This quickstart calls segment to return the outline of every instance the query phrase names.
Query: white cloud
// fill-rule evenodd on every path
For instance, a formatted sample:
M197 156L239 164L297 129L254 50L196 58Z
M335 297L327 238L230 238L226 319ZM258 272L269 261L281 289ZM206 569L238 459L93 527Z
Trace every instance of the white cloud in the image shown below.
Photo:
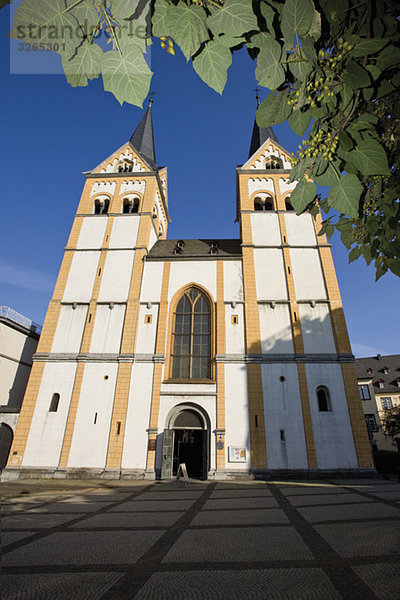
M21 287L33 291L45 292L47 293L52 291L54 286L54 277L50 275L31 268L25 267L18 265L14 265L0 261L0 282L6 284Z

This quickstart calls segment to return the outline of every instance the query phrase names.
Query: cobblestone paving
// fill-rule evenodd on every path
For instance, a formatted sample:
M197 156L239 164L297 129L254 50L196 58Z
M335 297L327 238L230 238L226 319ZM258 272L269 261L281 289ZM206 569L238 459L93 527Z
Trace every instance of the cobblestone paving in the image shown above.
M9 498L3 505L2 534L3 553L0 600L309 600L400 600L400 483L370 479L311 482L281 482L209 483L191 482L190 486L168 482L107 484L105 489L81 483L79 488L69 484L58 493L54 482L46 493L45 484L40 483L40 494L31 493L28 497Z

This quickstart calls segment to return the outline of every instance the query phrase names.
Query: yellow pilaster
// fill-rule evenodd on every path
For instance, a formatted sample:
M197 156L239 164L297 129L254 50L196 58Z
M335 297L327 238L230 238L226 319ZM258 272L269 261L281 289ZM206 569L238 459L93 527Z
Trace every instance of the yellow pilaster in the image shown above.
M168 294L170 271L171 262L166 262L164 265L158 321L157 327L156 346L156 354L164 354L167 331L168 301ZM160 402L160 394L162 374L162 368L163 366L161 362L157 362L154 366L152 396L149 427L152 431L149 435L149 441L157 439L158 418ZM155 468L155 464L156 450L148 448L147 459L147 469L151 470Z

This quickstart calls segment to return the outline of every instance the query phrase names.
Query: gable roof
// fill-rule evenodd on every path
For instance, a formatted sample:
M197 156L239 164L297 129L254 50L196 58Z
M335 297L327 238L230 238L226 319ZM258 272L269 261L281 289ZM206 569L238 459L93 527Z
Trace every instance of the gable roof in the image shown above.
M146 258L147 260L156 259L180 260L191 259L216 259L226 257L235 257L240 258L242 254L241 241L238 239L186 239L184 240L158 240L152 247ZM181 252L175 254L174 251L178 242L183 242ZM211 244L216 244L216 253L211 252Z
M378 354L378 355L370 357L356 359L355 362L357 378L360 380L363 379L371 379L375 393L383 394L392 393L400 394L400 389L395 381L400 375L400 355L389 355L383 356ZM378 384L379 380L383 381L384 387L380 388ZM388 370L388 374L383 371L386 366Z

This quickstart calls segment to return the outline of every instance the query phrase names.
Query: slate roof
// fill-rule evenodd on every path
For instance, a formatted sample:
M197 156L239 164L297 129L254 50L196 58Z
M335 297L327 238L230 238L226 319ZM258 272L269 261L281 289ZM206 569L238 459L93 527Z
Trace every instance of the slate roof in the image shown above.
M129 141L133 147L148 164L153 170L157 170L157 167L155 155L155 149L153 129L151 106L151 101L146 111L131 137Z
M355 363L357 378L360 379L372 379L372 384L375 392L380 394L389 393L400 394L400 388L397 384L396 379L400 377L400 355L385 355L387 356L375 355L377 356L356 359ZM381 379L384 383L384 387L380 388L378 382ZM388 374L385 373L385 366L388 370Z
M278 143L279 143L277 137L273 131L272 127L260 128L257 123L255 119L254 124L253 131L250 145L249 154L249 158L260 148L265 141L269 138Z
M158 240L151 249L146 259L157 259L180 260L197 258L208 259L217 259L223 257L234 257L241 258L242 254L241 243L240 239L187 239L183 240ZM179 245L181 245L181 252L175 252L179 241L184 243ZM212 252L212 244L216 244L216 252Z

